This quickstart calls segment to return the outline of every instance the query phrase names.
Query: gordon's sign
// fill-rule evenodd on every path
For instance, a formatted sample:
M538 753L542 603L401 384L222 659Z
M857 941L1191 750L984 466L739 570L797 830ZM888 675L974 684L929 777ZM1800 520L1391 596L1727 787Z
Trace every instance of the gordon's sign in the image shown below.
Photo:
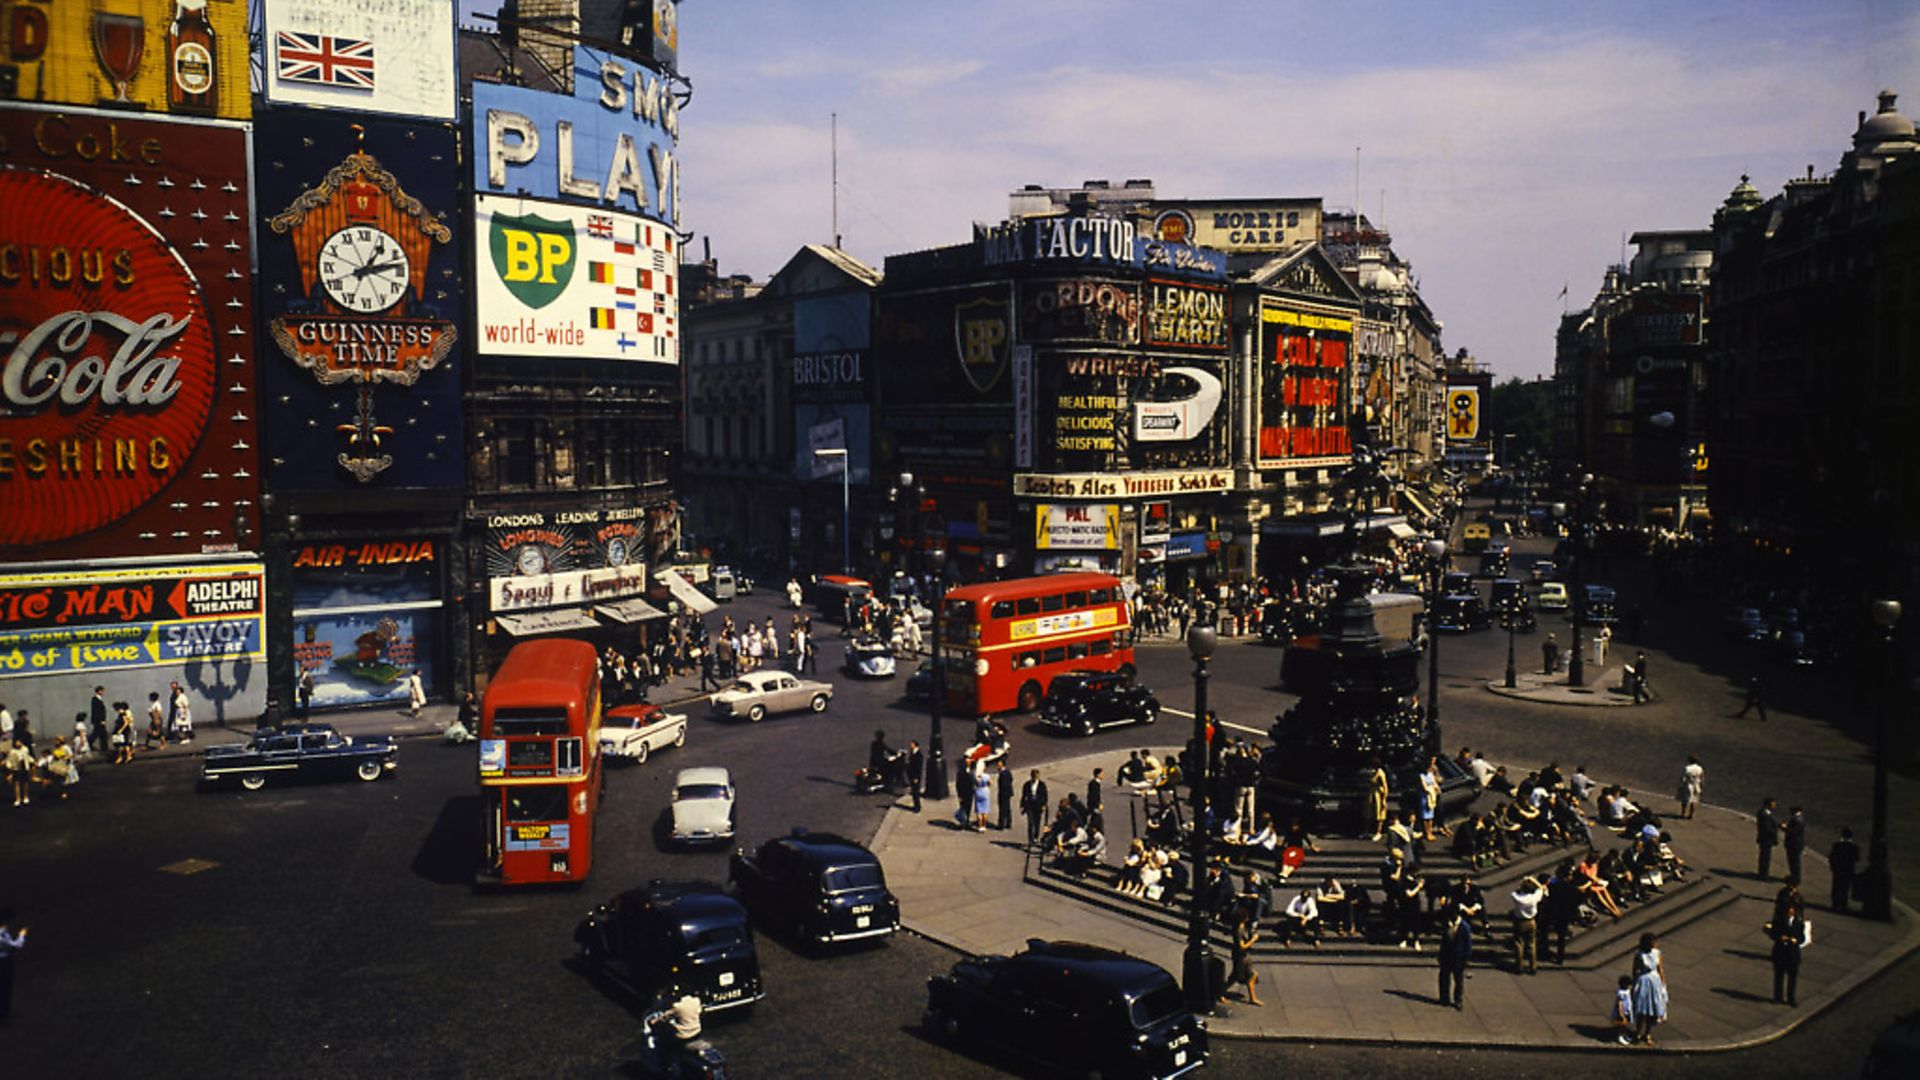
M6 512L0 515L0 557L58 559L237 551L240 528L253 533L257 495L245 134L240 129L21 108L0 114L0 481L6 494Z

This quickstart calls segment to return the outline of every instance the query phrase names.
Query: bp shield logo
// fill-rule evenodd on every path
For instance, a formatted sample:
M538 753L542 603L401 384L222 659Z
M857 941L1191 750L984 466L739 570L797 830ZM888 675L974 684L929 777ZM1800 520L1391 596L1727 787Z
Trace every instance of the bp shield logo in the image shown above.
M977 392L984 393L994 386L1009 363L1011 353L1010 308L1006 299L980 298L956 306L954 310L954 336L962 372Z
M542 308L564 293L571 279L576 260L577 248L574 226L571 222L548 220L535 215L513 217L495 214L492 219L489 241L493 263L500 279L512 295L530 308Z

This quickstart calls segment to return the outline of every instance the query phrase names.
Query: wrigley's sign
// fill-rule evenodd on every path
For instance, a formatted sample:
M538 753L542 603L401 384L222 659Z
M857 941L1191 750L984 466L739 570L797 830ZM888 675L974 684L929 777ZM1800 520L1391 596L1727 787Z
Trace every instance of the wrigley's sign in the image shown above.
M1051 474L1019 473L1013 477L1013 494L1018 497L1109 499L1178 494L1227 492L1233 489L1233 473L1225 469L1174 470L1113 474L1097 473Z

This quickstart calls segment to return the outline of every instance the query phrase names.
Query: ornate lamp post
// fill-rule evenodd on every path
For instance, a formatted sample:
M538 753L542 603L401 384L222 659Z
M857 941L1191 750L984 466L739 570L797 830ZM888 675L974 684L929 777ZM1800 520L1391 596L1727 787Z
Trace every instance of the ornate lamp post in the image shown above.
M1508 636L1508 643L1504 683L1505 687L1511 689L1517 687L1517 678L1515 648L1515 635L1519 605L1524 600L1524 592L1508 602L1508 610L1503 614Z
M1429 594L1426 618L1428 661L1428 694L1427 723L1430 731L1436 731L1439 713L1438 700L1438 629L1435 614L1437 604L1441 597L1442 581L1446 565L1447 547L1445 540L1434 538L1425 543L1425 551L1431 565L1431 590Z
M1574 509L1574 534L1573 555L1571 559L1573 586L1570 604L1572 611L1572 627L1568 666L1570 687L1584 686L1584 662L1582 653L1581 634L1583 616L1586 612L1584 577L1590 490L1595 478L1591 473L1580 476Z
M1195 664L1193 675L1195 692L1193 775L1186 779L1191 786L1192 818L1189 833L1189 855L1193 868L1189 907L1188 940L1183 959L1183 985L1189 1007L1196 1013L1212 1013L1216 1002L1211 973L1213 957L1209 936L1210 917L1203 907L1209 841L1207 820L1210 780L1207 772L1211 756L1207 735L1209 662L1217 644L1217 631L1210 626L1194 625L1187 635L1188 651Z
M1902 613L1902 605L1893 599L1875 599L1870 606L1872 620L1880 632L1874 736L1874 775L1871 835L1867 868L1862 880L1864 916L1882 921L1892 921L1892 887L1887 830L1888 717L1894 634Z
M946 553L944 545L933 547L926 543L926 517L923 513L923 493L910 472L902 472L899 484L912 504L913 544L917 555L914 571L924 566L931 570L935 583L933 596L927 599L932 612L931 654L934 676L930 700L930 729L926 764L925 795L935 801L944 800L950 793L949 780L944 757L942 709L946 690L946 669L941 647L945 627L944 608Z

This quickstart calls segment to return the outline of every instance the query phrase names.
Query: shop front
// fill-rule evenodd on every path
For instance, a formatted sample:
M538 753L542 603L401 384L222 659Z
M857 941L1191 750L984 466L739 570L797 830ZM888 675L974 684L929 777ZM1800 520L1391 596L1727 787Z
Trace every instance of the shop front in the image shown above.
M274 632L290 634L295 702L310 679L312 707L323 709L358 707L408 701L408 676L417 670L429 698L442 696L448 688L445 664L449 653L444 638L452 623L443 610L447 547L444 538L418 539L366 538L339 542L298 544L294 547L290 583L292 606L290 625Z

